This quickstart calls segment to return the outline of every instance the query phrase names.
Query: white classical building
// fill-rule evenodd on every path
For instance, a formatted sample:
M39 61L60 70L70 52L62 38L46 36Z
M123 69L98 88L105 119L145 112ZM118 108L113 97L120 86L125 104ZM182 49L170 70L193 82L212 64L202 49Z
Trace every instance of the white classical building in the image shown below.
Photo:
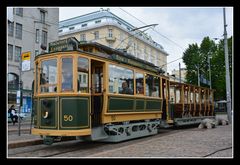
M64 39L70 37L74 37L80 41L88 41L97 42L115 49L118 49L126 51L134 56L155 64L157 66L161 67L162 65L167 63L167 58L168 54L160 44L156 42L149 36L145 33L139 30L132 30L137 28L134 26L112 13L108 10L101 9L101 10L83 15L65 20L59 22L59 38ZM165 65L163 69L167 72L167 65Z

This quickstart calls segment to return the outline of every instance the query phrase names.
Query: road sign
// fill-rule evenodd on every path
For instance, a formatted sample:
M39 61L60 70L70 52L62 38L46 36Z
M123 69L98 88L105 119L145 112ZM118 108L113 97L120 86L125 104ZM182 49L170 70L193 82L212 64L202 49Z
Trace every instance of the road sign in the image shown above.
M30 52L26 52L22 53L22 71L29 71L30 69L30 60L31 52L29 51Z

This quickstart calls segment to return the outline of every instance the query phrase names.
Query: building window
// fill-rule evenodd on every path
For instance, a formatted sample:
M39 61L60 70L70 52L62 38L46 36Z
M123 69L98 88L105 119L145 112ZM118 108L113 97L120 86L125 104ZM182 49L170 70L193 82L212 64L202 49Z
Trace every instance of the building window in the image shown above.
M81 34L80 37L80 41L86 41L86 34Z
M113 48L113 43L111 42L109 42L109 47L112 48Z
M8 73L8 88L11 89L17 89L18 88L19 76L14 73ZM14 101L16 101L15 99Z
M22 17L23 15L23 8L16 8L15 10L15 14Z
M154 55L151 55L150 60L151 63L155 64L155 59Z
M99 39L99 31L95 31L94 34L95 39Z
M134 43L133 47L134 45L134 51L133 55L136 56L136 43Z
M8 34L9 36L13 36L14 32L14 22L8 21Z
M41 23L45 23L45 12L41 10L40 11L40 19Z
M108 29L108 37L112 38L113 36L113 30L112 29Z
M58 32L60 33L64 30L59 30Z
M46 31L42 31L42 44L46 46L47 46L47 32Z
M39 43L40 35L40 30L38 29L36 29L36 43Z
M86 27L88 25L86 24L82 24L81 27Z
M124 38L124 33L121 31L120 30L119 37L119 38L121 42Z
M20 61L21 53L21 47L15 46L15 62L19 62Z
M76 27L70 27L69 30L72 30Z
M22 24L16 23L16 30L15 34L16 38L21 39L22 39Z
M13 58L13 45L8 44L8 60L12 60Z
M97 20L96 19L95 24L100 23L101 23L101 20Z

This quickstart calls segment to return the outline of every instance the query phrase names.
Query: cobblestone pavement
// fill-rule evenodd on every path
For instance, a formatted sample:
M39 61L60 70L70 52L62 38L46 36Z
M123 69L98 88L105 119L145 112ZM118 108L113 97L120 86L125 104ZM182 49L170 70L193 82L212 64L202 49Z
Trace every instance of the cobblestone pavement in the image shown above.
M55 143L51 146L43 145L35 145L17 148L15 148L8 150L8 157L49 157L72 158L191 158L208 157L213 158L217 157L232 158L232 128L231 124L226 126L219 126L213 129L203 129L193 128L173 130L164 130L157 135L127 141L119 143L111 143L89 142L72 141L66 142Z
M195 128L197 129L184 130L176 134L173 134L157 138L154 138L146 141L112 150L107 151L98 153L90 156L92 157L133 157L142 158L146 157L151 158L158 157L156 158L167 157L177 158L188 157L192 158L201 157L221 157L232 158L232 125L228 125L226 126L219 126L213 129L201 129ZM223 151L215 152L222 149ZM229 148L226 150L223 150L227 148Z

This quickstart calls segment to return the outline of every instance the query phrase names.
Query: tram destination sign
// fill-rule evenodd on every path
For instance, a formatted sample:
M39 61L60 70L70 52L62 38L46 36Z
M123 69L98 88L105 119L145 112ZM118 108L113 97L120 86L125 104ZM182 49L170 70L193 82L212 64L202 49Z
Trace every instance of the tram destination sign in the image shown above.
M52 42L49 43L49 53L60 51L75 50L76 50L78 46L78 42L76 38L74 37L69 38L65 39Z
M125 57L115 54L113 54L112 57L113 60L123 63L131 65L137 67L145 69L153 72L157 72L157 70L152 66L150 66L139 61L132 59L128 59L130 58Z

